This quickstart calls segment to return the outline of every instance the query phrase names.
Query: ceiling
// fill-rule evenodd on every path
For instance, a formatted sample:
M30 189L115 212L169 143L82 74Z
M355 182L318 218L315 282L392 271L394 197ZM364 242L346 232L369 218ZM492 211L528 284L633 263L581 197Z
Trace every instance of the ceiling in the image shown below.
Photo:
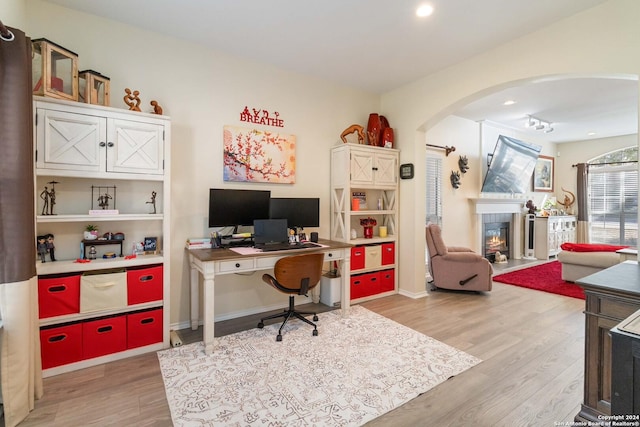
M295 0L46 0L52 3L197 43L240 57L375 93L383 93L460 62L607 0L325 0L316 2ZM637 132L637 81L575 79L561 82L543 82L511 89L476 102L460 111L458 115L474 120L486 120L511 127L523 122L527 113L555 124L555 132L546 135L553 142L588 138L585 133L592 130L598 133L594 137L603 137ZM421 2L434 6L433 16L417 18L414 11ZM501 105L508 97L517 101L509 110Z

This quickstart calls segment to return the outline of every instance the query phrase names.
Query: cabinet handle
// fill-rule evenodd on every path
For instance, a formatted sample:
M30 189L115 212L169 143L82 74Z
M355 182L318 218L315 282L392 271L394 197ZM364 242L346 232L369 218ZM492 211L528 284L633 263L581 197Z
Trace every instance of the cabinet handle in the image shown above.
M376 171L379 169L376 167L372 167L372 170Z
M332 253L328 253L327 255L330 259L333 255Z
M240 267L240 263L236 263L235 265L237 269L238 268Z
M114 145L114 143L112 142L108 142L107 145L109 147L113 147Z
M106 145L106 143L104 142L100 142L99 145L101 147L105 147Z

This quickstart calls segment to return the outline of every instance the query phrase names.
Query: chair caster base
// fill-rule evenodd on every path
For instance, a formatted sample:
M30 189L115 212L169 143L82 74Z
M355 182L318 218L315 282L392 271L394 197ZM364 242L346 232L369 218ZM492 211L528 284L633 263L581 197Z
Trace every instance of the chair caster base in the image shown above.
M257 326L258 328L262 329L264 327L264 323L263 322L259 322Z
M314 335L312 336L318 336L318 330L316 329L314 329L312 334Z
M281 342L282 340L282 335L280 334L278 334L276 338L277 343L278 342Z
M313 321L318 321L319 320L317 315L314 315L313 317Z

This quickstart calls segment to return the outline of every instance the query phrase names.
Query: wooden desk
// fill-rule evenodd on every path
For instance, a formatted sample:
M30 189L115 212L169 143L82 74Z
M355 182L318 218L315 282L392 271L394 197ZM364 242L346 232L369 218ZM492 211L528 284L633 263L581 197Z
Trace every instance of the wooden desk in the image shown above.
M342 314L346 316L350 305L350 248L353 246L347 243L320 239L318 243L327 247L258 253L247 255L241 255L229 249L204 249L188 250L191 272L190 277L191 323L192 330L197 330L199 323L199 276L203 276L203 338L206 354L211 354L214 349L214 310L215 276L221 275L272 269L276 262L283 257L312 252L324 252L326 261L340 261L341 290L341 306Z
M633 261L627 261L580 279L576 283L584 288L586 297L585 320L585 353L584 396L580 412L575 416L575 421L590 422L595 424L602 423L606 420L606 416L611 415L611 386L612 370L611 355L612 344L610 330L640 308L640 267L638 263Z

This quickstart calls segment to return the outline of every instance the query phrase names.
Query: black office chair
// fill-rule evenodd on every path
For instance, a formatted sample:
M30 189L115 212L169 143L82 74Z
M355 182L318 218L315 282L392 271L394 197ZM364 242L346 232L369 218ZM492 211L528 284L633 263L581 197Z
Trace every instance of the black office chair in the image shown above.
M322 273L322 267L324 259L324 253L311 253L286 257L277 261L274 267L274 277L269 274L264 274L262 277L263 281L280 291L289 294L289 307L284 312L262 318L256 327L263 328L265 319L266 320L284 317L284 321L279 330L275 341L282 341L282 329L291 318L295 317L305 322L314 327L313 336L317 336L318 332L316 324L307 319L302 315L313 315L313 322L318 320L316 313L308 312L302 312L294 310L294 295L305 295L319 283Z

